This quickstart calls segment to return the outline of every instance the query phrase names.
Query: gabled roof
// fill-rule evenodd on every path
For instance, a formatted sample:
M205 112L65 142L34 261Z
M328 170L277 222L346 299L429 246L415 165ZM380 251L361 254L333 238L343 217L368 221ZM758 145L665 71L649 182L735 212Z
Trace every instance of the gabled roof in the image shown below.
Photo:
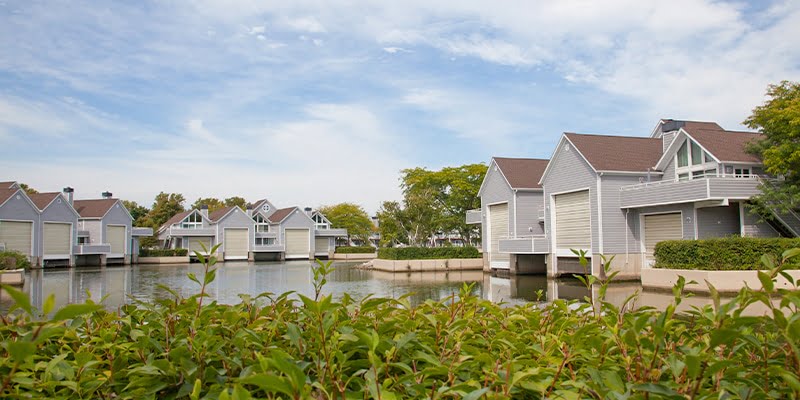
M13 196L19 189L0 188L0 205L4 204L7 200Z
M512 189L537 189L542 187L539 182L546 167L549 161L545 159L513 158L494 157L493 159L509 184Z
M185 218L190 214L197 210L188 210L186 211L180 212L174 215L163 224L160 226L159 231L181 221Z
M48 193L42 193L32 194L28 195L31 200L37 207L41 211L42 211L59 196L60 196L60 192L50 192Z
M661 157L663 148L662 140L654 138L566 133L564 135L575 147L594 170L612 172L645 172L656 165Z
M14 181L8 181L6 182L0 182L0 189L13 189L17 187L17 183Z
M211 222L218 222L228 214L238 207L236 206L229 206L219 209L218 209L210 213L209 212L209 217L208 217Z
M734 131L705 129L685 126L683 129L703 147L719 160L723 162L735 162L762 163L761 159L755 155L751 154L746 151L748 144L754 141L762 140L764 137L761 133Z
M279 223L286 219L294 211L298 209L298 207L293 207L285 208L277 210L269 217L269 221L275 223Z
M661 138L663 133L662 126L667 125L668 132L676 131L683 127L687 127L691 129L723 130L724 129L715 122L682 120L668 119L661 119L654 129L650 137L655 138Z
M79 214L81 218L93 218L102 219L108 212L119 200L111 198L111 199L73 200L73 207Z

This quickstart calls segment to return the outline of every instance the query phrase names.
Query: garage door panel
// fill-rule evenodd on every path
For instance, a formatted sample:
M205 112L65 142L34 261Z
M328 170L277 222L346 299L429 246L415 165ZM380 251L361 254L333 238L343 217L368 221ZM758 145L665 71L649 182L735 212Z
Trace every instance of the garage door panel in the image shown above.
M644 215L644 232L645 252L648 260L652 260L655 246L658 242L669 240L679 240L683 239L683 230L681 213L670 213L668 214Z
M329 252L330 242L329 238L324 237L322 238L315 238L315 253L318 254L326 254Z
M225 245L224 254L224 259L247 259L249 250L248 242L249 234L248 229L225 229L224 247Z
M107 240L110 245L111 251L109 251L113 254L125 254L126 230L126 226L107 226Z
M510 259L510 255L506 253L501 253L498 251L499 247L499 240L509 237L509 212L508 203L489 205L490 241L490 261L493 267L508 267L508 263Z
M43 247L44 255L70 255L71 233L71 225L62 223L46 223L43 224Z
M309 247L310 235L310 231L307 229L286 229L285 234L286 248L285 253L286 257L295 258L308 258L310 251Z
M589 191L583 191L558 195L555 196L556 222L556 247L560 249L589 249L591 246L591 231L590 202Z
M194 255L195 250L196 251L202 254L206 254L206 251L204 251L202 246L206 246L206 250L210 251L212 247L212 238L208 237L190 237L188 241L188 249L190 255Z
M33 226L32 222L0 221L0 242L4 243L7 250L14 250L26 255L32 255L32 242Z

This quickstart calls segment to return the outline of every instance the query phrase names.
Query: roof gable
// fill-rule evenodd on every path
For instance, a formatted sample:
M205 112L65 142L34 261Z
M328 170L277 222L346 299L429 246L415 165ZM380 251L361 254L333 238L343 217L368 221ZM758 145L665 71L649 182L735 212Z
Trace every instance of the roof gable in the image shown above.
M657 164L662 155L662 139L639 137L583 134L571 133L563 134L575 147L594 170L606 172L646 172Z
M683 128L687 133L714 156L722 162L733 162L762 163L761 159L755 155L751 154L746 151L748 144L754 141L760 140L764 138L762 134L754 132L747 132L690 128Z
M290 215L291 215L294 210L300 209L296 206L294 207L285 208L277 210L269 216L269 221L275 223L279 223L286 219Z
M213 223L218 223L229 216L229 215L233 213L237 210L242 211L245 216L246 214L240 207L236 206L230 206L220 209L213 211L215 212L210 213L208 219Z
M110 211L113 206L120 201L117 199L92 199L88 200L73 200L73 208L77 211L81 218L94 219L101 219Z
M6 182L0 182L0 189L18 189L19 187L19 185L14 181L8 181Z
M550 160L541 159L519 158L508 158L494 157L493 160L511 188L514 189L538 189L542 188L540 180Z
M193 212L198 211L196 210L188 210L186 211L180 212L174 215L163 224L161 226L158 231L160 231L174 224L182 221L183 220Z

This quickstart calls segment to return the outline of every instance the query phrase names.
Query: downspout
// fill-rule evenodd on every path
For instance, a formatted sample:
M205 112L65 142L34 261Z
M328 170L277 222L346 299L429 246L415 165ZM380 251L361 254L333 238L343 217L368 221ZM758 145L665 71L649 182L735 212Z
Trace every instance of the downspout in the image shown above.
M626 241L625 245L626 249L625 248L626 254L626 259L625 257L626 266L629 262L629 241L626 233ZM627 233L628 227L628 216L630 209L628 208L625 213L625 223L626 231Z

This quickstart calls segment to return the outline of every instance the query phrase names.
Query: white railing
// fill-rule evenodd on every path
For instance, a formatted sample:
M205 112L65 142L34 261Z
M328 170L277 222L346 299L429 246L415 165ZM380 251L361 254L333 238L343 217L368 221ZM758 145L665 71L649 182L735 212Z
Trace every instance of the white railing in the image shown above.
M620 187L620 191L626 191L639 190L654 187L659 187L667 185L680 184L684 184L688 182L703 180L717 180L715 179L734 181L761 181L760 177L756 175L743 176L721 175L706 175L708 176L694 177L694 179L673 179L647 182Z

